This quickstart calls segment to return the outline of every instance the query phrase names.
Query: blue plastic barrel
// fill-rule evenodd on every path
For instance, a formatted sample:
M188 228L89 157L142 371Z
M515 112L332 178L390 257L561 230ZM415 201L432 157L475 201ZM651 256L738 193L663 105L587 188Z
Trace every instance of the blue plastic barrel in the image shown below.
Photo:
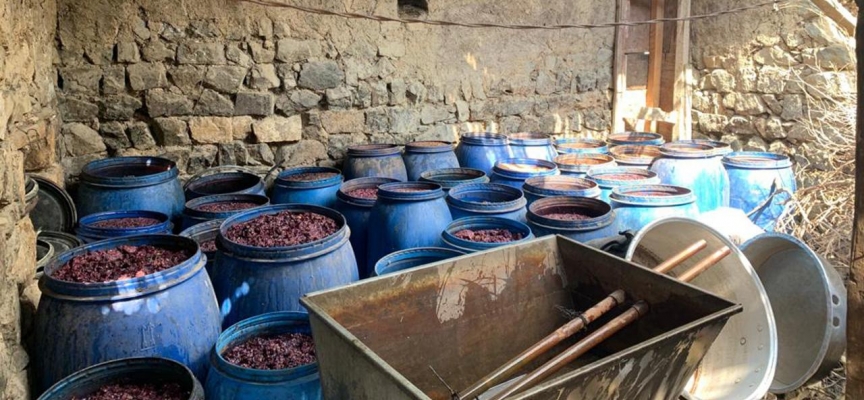
M220 226L224 220L218 219L201 223L188 228L181 232L180 236L188 237L194 240L198 243L201 250L207 258L205 267L211 280L214 275L213 266L215 263L215 259L218 253L213 246L211 251L203 246L209 242L215 247L215 241L218 235Z
M342 171L345 181L363 177L385 177L395 179L398 181L407 181L408 179L406 166L401 155L402 150L399 146L391 144L367 144L363 145L349 146L346 159Z
M343 176L338 169L326 167L298 167L287 169L279 174L274 182L270 198L272 204L306 204L332 208L336 202L336 193L343 181ZM291 178L304 174L325 174L319 178L311 180L296 180L297 178Z
M405 150L403 157L409 181L417 181L421 179L422 174L428 171L449 168L460 168L459 162L456 156L453 143L440 141L420 141L409 143L405 146Z
M375 266L375 276L381 276L396 273L420 266L434 263L452 258L458 257L465 254L464 252L452 249L431 247L424 247L399 251L390 254L378 261Z
M526 242L534 238L532 231L526 224L509 219L497 217L468 217L453 221L441 234L442 241L446 247L467 253L471 253L479 251L483 251L508 245ZM472 241L460 238L455 235L462 230L490 230L492 229L505 229L509 231L520 235L521 239L508 242L489 243Z
M206 260L195 241L185 237L166 235L143 235L95 242L62 253L49 263L39 283L42 295L34 321L34 344L30 358L36 391L40 392L74 372L102 362L131 357L163 357L178 361L189 367L198 379L203 380L206 376L208 354L221 329L219 311L211 284L204 268ZM77 283L58 280L53 277L55 272L74 257L93 251L113 249L122 246L140 246L144 245L193 251L193 256L173 268L141 277L102 283Z
M265 206L270 204L269 199L265 196L253 194L225 194L223 195L215 195L200 197L187 202L184 209L181 229L187 229L198 224L213 220L223 220L231 216L244 211L248 209L244 209L229 211L204 211L199 208L212 204L240 202L243 203L255 203L256 207Z
M303 311L298 299L308 293L349 284L358 280L357 266L349 240L350 232L344 216L332 209L311 205L287 204L262 207L232 216L223 222L217 240L218 253L214 267L213 284L223 317L223 326L227 327L244 319L270 312L281 311ZM310 212L334 219L338 227L337 232L323 239L295 246L263 248L234 243L226 238L229 227L249 221L261 216L283 212Z
M696 203L696 198L690 189L667 185L641 185L616 188L611 197L611 205L617 215L617 226L619 231L630 230L637 231L657 220L670 217L695 218L700 214Z
M317 362L286 369L270 370L260 370L247 368L232 364L221 355L228 350L253 338L261 336L273 336L294 333L311 334L308 314L301 312L272 312L244 320L228 328L220 335L210 356L211 367L205 387L207 400L252 400L263 399L298 400L321 400L321 387Z
M265 186L262 178L246 168L235 166L219 166L221 167L210 168L199 173L190 178L185 184L184 189L186 201L201 197L220 194L252 194L265 195Z
M600 188L596 182L587 179L568 176L553 176L549 177L543 177L531 178L526 181L522 189L530 207L532 203L542 198L562 196L576 197L599 198L602 192Z
M469 168L450 168L446 169L441 169L424 172L421 176L420 181L439 184L446 193L452 188L462 184L475 183L489 183L489 177L483 171Z
M63 379L40 396L37 400L65 400L86 398L104 386L120 383L143 384L177 384L183 391L191 394L183 400L205 400L205 394L201 384L186 366L175 361L163 358L147 357L135 357L105 362L81 370Z
M722 207L729 207L730 186L729 177L721 161L721 157L714 147L704 144L677 142L664 144L661 148L661 157L656 159L651 166L650 170L656 173L663 184L684 187L690 189L696 197L696 203L701 213L712 211Z
M597 139L587 138L561 138L556 141L556 149L559 154L607 154L609 150L608 145L605 141Z
M625 167L635 167L645 169L649 169L654 160L661 156L660 147L651 145L621 145L610 148L610 152L618 166Z
M513 158L518 158L537 159L551 161L558 155L551 136L543 133L516 133L508 136Z
M185 202L182 187L179 180L179 173L175 163L166 159L154 157L116 157L90 162L83 168L77 193L76 204L78 215L85 216L99 212L114 211L143 210L160 212L174 219L180 217Z
M612 156L605 154L563 154L556 157L555 162L558 167L561 174L567 176L572 176L582 178L586 177L588 171L592 168L605 168L617 166L616 162Z
M741 210L750 215L750 219L757 225L768 231L774 231L776 224L792 194L797 190L797 186L791 162L788 157L779 154L760 152L738 152L729 154L723 158L723 163L729 175L730 183L730 206Z
M680 140L676 142L681 143L702 145L706 145L712 147L715 155L725 156L733 151L730 144L725 142L715 140L705 139L690 139L688 140Z
M513 158L513 153L509 144L509 140L505 135L490 133L468 133L462 135L459 143L455 151L461 167L481 170L489 176L491 176L493 167L500 160Z
M448 206L454 219L475 216L501 217L525 222L527 201L524 196L522 190L510 186L491 183L471 183L457 186L449 191L446 200Z
M367 265L368 232L369 220L372 209L376 202L377 198L365 198L352 195L352 191L363 189L377 189L381 184L399 182L391 178L382 178L368 177L355 179L343 183L337 194L336 210L343 214L351 231L350 241L356 258L360 279L368 278L371 274L372 266Z
M172 233L173 225L167 215L163 213L150 211L117 211L115 212L104 212L89 215L80 219L78 226L76 229L76 235L85 243L91 243L100 240L147 234L168 234ZM145 218L155 220L159 222L151 226L124 228L116 228L98 227L97 224L112 220L125 219L128 218Z
M660 180L656 173L644 169L631 167L615 167L613 168L599 168L589 170L587 178L596 182L601 189L601 194L600 199L609 203L612 190L618 187L623 187L641 185L660 184Z
M625 133L620 133L609 135L607 140L609 144L613 146L624 145L652 145L659 146L666 142L662 135L656 133L644 132L623 132Z
M383 257L395 251L420 247L436 247L440 245L440 234L453 219L444 199L446 195L439 185L425 182L411 183L392 183L379 186L378 199L372 210L369 221L369 230L367 266L372 267Z
M493 169L493 173L490 178L491 182L515 187L521 189L527 179L538 177L554 176L560 174L556 164L550 161L533 159L524 159L512 158L498 161Z
M535 202L529 207L527 219L528 224L535 236L540 237L550 235L562 235L582 243L592 240L606 238L617 234L616 213L612 209L610 205L598 199L579 197L549 197Z

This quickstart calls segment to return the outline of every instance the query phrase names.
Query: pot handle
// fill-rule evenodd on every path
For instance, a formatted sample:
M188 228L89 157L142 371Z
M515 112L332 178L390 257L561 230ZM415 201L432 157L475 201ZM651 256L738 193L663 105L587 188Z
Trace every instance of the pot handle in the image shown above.
M234 165L227 165L225 166L211 167L194 175L187 180L183 187L185 191L191 183L197 179L207 176L225 172L242 172L247 173L258 176L254 171L248 168L240 166Z

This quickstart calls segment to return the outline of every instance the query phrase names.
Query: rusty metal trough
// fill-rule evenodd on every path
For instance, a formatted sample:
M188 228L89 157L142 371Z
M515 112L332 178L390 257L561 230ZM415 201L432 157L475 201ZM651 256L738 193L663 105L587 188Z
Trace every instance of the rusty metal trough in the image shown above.
M650 312L548 380L508 399L588 400L613 399L676 399L729 317L741 311L741 307L699 289L565 238L551 236L524 243L456 258L332 290L314 293L300 300L309 310L319 361L324 398L362 400L399 399L450 399L451 393L429 368L433 367L455 391L474 383L566 322L566 310L584 310L617 289L624 289L628 296L626 305L615 309L589 327L590 332L622 312L637 299L648 301ZM529 372L583 337L585 333L576 335L526 367Z

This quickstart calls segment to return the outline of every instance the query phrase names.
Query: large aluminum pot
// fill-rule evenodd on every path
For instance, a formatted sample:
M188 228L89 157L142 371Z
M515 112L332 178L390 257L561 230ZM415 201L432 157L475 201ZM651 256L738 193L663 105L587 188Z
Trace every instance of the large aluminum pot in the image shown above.
M706 272L690 283L730 301L744 305L744 312L731 318L710 349L686 388L690 398L704 400L760 400L768 391L774 376L777 360L777 330L769 299L756 273L743 253L721 233L697 221L683 218L669 218L656 221L642 229L634 238L626 254L626 259L650 268L702 238L708 242L707 248L672 271L670 275L675 275L690 268L704 257L725 246L732 248L732 253Z

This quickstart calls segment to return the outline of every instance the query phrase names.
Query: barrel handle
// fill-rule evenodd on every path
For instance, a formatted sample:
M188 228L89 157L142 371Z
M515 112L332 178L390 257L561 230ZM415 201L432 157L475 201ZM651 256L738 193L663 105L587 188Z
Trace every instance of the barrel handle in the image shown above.
M248 168L240 166L234 165L228 165L224 166L212 167L202 171L194 175L187 180L183 187L185 191L191 183L197 179L207 176L225 172L242 172L247 173L258 176L254 171Z

